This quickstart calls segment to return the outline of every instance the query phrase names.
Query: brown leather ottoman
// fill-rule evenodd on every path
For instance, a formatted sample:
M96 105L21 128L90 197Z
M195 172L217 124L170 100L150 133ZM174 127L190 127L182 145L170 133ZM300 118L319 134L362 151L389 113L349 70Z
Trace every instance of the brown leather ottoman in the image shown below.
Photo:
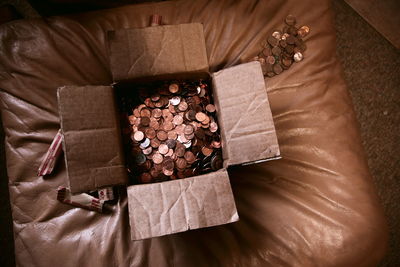
M341 69L335 55L335 32L330 1L307 0L303 1L206 1L167 2L137 5L67 17L18 21L0 26L0 77L1 113L6 136L7 167L14 224L16 261L18 266L375 266L386 251L387 228L364 157L352 104L341 75ZM105 40L107 30L147 26L149 15L155 13L161 14L166 24L200 22L204 24L211 72L246 61L258 53L261 41L275 28L280 28L287 14L294 14L300 23L310 26L311 34L305 39L308 47L303 62L294 65L287 71L266 81L283 159L245 167L236 167L229 170L240 221L229 225L197 230L143 241L130 242L126 195L123 194L111 214L100 214L61 204L56 199L56 187L66 184L65 165L61 163L54 176L44 178L35 176L38 166L59 126L56 95L57 87L65 85L102 85L112 83Z

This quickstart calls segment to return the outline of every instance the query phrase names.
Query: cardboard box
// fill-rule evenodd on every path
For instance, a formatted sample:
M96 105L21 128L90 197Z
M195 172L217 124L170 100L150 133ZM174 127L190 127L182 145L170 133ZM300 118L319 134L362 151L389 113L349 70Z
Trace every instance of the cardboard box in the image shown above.
M130 84L148 82L158 79L212 79L213 94L222 141L223 161L223 168L211 173L183 179L150 184L132 185L127 188L129 215L132 239L137 240L180 232L187 230L224 224L239 220L229 180L227 169L230 165L247 164L281 158L261 68L259 62L246 63L211 74L208 73L208 63L202 24L195 23L177 25L161 26L139 29L126 29L109 32L109 47L111 68L115 84L111 86L62 87L58 91L59 108L64 141L65 157L71 191L77 193L96 189L101 187L127 183L127 177L122 149L120 126L118 122L118 109L115 102L116 92L129 89Z
M137 240L180 232L193 229L235 222L239 219L229 181L227 167L232 165L247 164L280 158L280 153L267 95L260 62L253 62L226 69L210 75L208 71L208 63L202 25L196 23L176 25L161 26L138 29L123 29L109 33L109 44L112 74L115 82L114 87L126 91L126 84L149 81L156 79L189 79L212 78L213 93L222 140L224 168L212 173L183 179L151 184L133 185L128 187L128 204L132 239Z

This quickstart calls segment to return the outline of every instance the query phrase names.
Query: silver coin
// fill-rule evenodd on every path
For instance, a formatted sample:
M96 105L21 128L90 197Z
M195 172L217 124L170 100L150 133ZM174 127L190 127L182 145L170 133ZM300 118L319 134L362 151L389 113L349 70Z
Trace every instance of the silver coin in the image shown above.
M145 138L145 140L140 144L140 148L143 149L147 148L150 144L150 139L149 138Z
M175 96L173 97L169 100L169 103L174 106L179 105L181 101L181 98L179 96Z

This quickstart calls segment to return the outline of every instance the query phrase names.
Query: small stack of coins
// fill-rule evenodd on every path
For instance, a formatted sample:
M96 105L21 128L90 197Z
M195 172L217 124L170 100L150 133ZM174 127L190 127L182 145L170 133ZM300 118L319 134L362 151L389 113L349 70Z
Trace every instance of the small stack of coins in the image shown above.
M190 81L175 81L168 83L156 82L145 87L138 87L139 103L131 105L132 114L128 116L130 131L123 131L124 133L130 132L131 146L128 157L128 171L135 177L135 181L142 183L157 182L193 176L217 170L222 168L222 155L219 129L216 118L216 109L212 102L211 93L207 82L201 80L196 82Z
M310 30L308 26L303 26L299 28L296 27L296 18L292 15L288 15L285 20L285 25L282 31L276 30L264 41L262 43L263 51L252 60L258 60L261 64L264 76L272 77L281 73L285 70L289 69L293 62L300 62L303 58L303 54L306 49L306 45L302 39L309 34Z

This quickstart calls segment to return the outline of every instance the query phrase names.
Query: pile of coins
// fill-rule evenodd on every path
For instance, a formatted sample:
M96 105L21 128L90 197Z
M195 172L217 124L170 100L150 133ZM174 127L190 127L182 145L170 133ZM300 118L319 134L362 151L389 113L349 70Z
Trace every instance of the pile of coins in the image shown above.
M129 127L130 138L131 148L128 157L128 171L135 177L137 182L142 183L156 182L183 178L202 174L222 168L222 155L219 129L216 118L216 109L212 102L211 91L206 81L174 81L170 83L158 82L136 89L139 97L139 103L132 103L131 110L132 115L128 115Z
M292 15L288 15L285 20L285 25L282 31L276 29L262 44L263 49L261 53L253 59L259 61L262 67L264 76L272 77L281 73L285 70L289 69L293 62L300 62L303 58L303 54L306 49L306 45L302 39L309 34L310 30L308 26L303 26L299 28L296 27L296 18Z

